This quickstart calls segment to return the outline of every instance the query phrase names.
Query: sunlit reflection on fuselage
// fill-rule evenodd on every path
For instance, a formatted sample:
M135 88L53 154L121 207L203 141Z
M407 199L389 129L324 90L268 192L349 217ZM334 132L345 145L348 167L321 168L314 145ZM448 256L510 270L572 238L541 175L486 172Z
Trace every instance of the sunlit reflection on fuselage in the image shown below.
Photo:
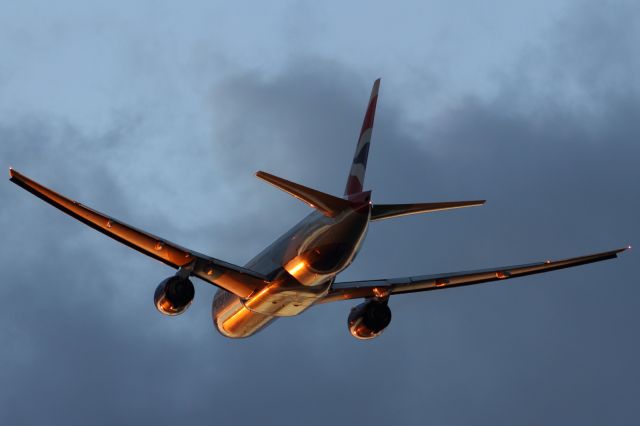
M349 209L332 219L314 211L244 266L270 277L270 283L244 300L223 290L219 290L215 295L212 306L212 316L215 327L225 336L235 338L248 337L266 326L277 317L298 315L326 295L336 275L349 266L354 259L363 241L368 227L370 210L368 200L365 205L359 205L357 209Z

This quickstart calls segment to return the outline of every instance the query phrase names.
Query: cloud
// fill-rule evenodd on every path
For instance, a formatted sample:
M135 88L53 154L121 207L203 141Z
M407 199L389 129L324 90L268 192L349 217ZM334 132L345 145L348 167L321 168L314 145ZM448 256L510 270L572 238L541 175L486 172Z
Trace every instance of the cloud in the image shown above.
M511 282L391 299L394 321L382 338L363 344L346 333L347 302L314 308L299 318L281 320L249 340L225 340L212 329L209 310L214 289L199 282L192 310L178 318L162 318L151 305L153 287L172 271L85 228L7 182L0 189L5 205L0 213L3 232L0 337L7 344L0 352L0 410L6 423L92 424L135 423L238 423L325 424L362 422L377 424L603 423L624 424L635 408L631 396L638 380L635 271L632 252L618 260ZM400 104L382 86L366 181L380 203L488 198L487 207L372 224L363 252L342 279L351 279L468 269L574 255L618 246L639 238L638 145L638 64L631 51L639 35L627 25L634 10L584 7L560 23L546 43L526 52L516 69L503 71L499 91L493 97L463 97L442 108L430 123L404 120ZM135 225L231 261L247 259L307 211L293 199L250 179L258 168L338 195L342 192L372 77L336 62L310 55L292 59L280 73L268 76L241 69L233 76L213 83L208 95L212 139L196 139L173 160L162 159L164 153L177 151L149 129L149 118L131 110L117 116L108 130L96 135L48 116L7 120L0 124L0 156L52 187ZM171 164L187 164L203 172L173 168Z

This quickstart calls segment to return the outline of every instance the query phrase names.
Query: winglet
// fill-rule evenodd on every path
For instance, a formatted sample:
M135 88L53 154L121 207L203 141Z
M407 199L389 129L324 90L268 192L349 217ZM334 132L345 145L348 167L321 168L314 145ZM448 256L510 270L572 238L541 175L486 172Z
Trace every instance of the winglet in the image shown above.
M286 192L316 209L326 216L333 217L350 206L349 202L341 198L336 197L304 186L270 174L262 171L257 171L256 176L261 179Z

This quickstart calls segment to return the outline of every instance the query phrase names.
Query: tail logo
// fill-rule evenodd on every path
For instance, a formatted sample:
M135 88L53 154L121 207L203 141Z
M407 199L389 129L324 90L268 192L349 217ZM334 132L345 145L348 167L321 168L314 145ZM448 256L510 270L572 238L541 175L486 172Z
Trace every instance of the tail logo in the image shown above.
M345 191L346 196L362 192L369 150L375 116L380 78L374 82L366 113L363 122L358 143L352 164Z

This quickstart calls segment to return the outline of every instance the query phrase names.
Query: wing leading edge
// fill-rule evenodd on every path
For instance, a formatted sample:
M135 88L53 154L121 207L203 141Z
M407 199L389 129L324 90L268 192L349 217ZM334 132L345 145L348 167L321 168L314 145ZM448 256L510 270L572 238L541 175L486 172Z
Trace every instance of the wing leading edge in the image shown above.
M630 248L630 247L578 257L555 261L546 261L528 264L493 268L473 271L465 271L432 275L415 276L409 277L346 282L334 284L331 290L320 303L361 298L384 297L391 295L433 290L484 283L551 271L616 258L618 254Z
M191 274L244 298L265 285L266 278L255 272L199 253L182 247L169 241L133 227L61 195L47 188L14 170L10 168L10 180L58 209L100 232L138 251L164 263L174 268L184 268L190 270Z

